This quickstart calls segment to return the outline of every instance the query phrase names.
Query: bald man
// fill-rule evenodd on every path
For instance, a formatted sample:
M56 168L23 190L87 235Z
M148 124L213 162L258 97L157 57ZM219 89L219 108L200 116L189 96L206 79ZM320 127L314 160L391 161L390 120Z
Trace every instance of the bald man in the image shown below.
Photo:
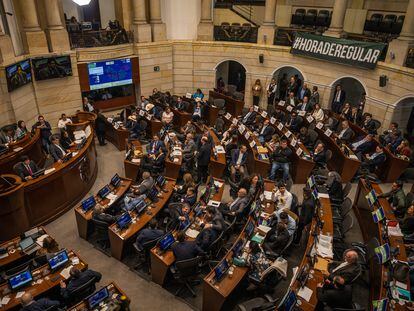
M249 200L248 196L247 195L247 190L244 188L240 188L238 192L237 197L234 201L229 203L225 206L224 205L223 212L225 214L229 214L234 216L238 216L242 215L247 204Z
M326 282L328 284L332 282L335 276L341 275L345 281L345 284L351 284L360 273L361 272L361 268L358 262L358 254L355 250L349 249L344 252L343 257L343 262L333 262L329 264L328 270L330 274Z
M23 307L23 308L19 310L24 311L42 311L50 307L54 306L58 306L60 305L59 301L49 300L51 299L45 298L40 298L39 300L35 301L32 296L29 292L26 292L20 299L20 301Z

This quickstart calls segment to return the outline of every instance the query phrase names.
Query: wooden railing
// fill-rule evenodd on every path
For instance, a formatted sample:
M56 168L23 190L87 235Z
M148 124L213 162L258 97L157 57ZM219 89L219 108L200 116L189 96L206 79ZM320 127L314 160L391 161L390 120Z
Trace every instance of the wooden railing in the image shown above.
M231 24L233 25L226 24L218 26L214 26L214 37L215 41L227 41L240 42L253 43L257 43L258 27L254 27L249 24L237 25Z

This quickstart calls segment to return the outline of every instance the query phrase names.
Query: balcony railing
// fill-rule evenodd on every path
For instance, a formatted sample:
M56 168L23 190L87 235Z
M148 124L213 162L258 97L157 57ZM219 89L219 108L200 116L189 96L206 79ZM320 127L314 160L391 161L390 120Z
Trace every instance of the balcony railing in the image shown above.
M254 27L249 24L242 24L244 25L236 24L231 24L224 23L219 26L214 26L214 35L215 41L227 41L240 42L253 43L257 43L258 27Z
M133 33L130 31L126 31L123 29L118 30L102 30L96 31L90 30L84 31L86 30L71 32L69 32L69 36L70 40L71 48L83 48L96 47L116 45L129 43L133 43Z

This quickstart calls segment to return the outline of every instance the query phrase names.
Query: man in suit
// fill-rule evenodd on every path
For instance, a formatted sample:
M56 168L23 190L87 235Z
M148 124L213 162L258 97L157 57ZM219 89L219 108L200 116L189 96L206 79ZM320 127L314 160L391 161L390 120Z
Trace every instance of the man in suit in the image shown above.
M162 142L157 134L156 133L153 137L153 140L148 144L146 148L148 156L154 158L158 156L160 152L165 152L166 150L166 148L163 141Z
M142 180L140 184L132 186L133 194L138 195L140 195L147 194L149 190L153 187L154 183L154 180L150 173L148 171L144 171L142 174Z
M342 121L342 129L336 136L337 140L338 138L339 143L343 143L347 145L350 143L354 135L354 133L352 129L351 129L349 125L349 121L345 120L346 121Z
M51 141L52 143L49 148L50 149L50 153L52 156L54 160L54 162L57 162L62 163L64 158L69 151L70 150L66 150L60 145L60 141L58 136L54 135L53 137L52 135Z
M46 309L54 306L58 307L61 303L59 301L51 300L48 298L41 298L36 301L33 298L30 292L25 292L20 299L21 305L22 303L23 308L19 309L22 311L42 311L46 310Z
M325 281L325 284L328 285L332 284L334 277L340 275L344 280L346 284L351 284L360 273L361 268L357 261L358 261L358 254L355 250L349 249L344 252L343 257L343 262L333 262L329 263L328 267L329 275Z
M185 232L181 231L177 233L177 243L173 244L171 248L177 261L181 261L190 259L195 258L195 257L204 255L204 251L197 245L196 241L193 241L185 240Z
M33 174L40 170L39 168L34 161L30 160L31 159L27 156L25 155L20 158L21 162L17 163L15 167L15 171L18 176L20 176L23 181L32 179Z
M259 141L263 144L271 140L272 136L274 133L274 128L268 124L270 123L269 119L265 119L263 122L263 125L259 131Z
M231 166L230 164L231 178L234 182L235 180L235 176L238 171L243 179L247 174L246 164L247 162L247 148L245 145L241 145L240 149L235 149L233 153L232 152Z
M326 153L325 146L323 143L318 143L313 153L313 159L317 167L326 167L327 163Z
M362 128L370 134L376 135L377 134L377 130L375 121L372 119L372 115L367 113L365 116L365 117Z
M364 169L368 170L370 173L374 173L379 166L383 164L386 160L386 154L385 154L382 146L378 144L374 153L370 155L368 154L365 155L365 158L361 164L361 168Z
M207 179L208 175L208 166L210 162L211 150L211 146L208 142L208 138L204 136L203 136L200 141L201 142L201 146L198 151L197 159L198 169L197 168L198 174L198 182L200 182L205 183Z
M397 181L392 184L392 186L391 191L378 195L378 197L387 198L391 205L394 211L394 213L397 217L402 218L404 217L407 208L406 201L406 196L403 189L403 184L401 181Z
M375 142L373 140L373 135L369 134L362 139L358 141L353 143L351 146L352 149L355 153L359 160L363 161L363 155L371 153L375 146Z
M299 216L299 220L297 233L295 237L294 243L296 243L296 244L300 242L302 236L303 230L307 225L311 223L313 218L315 207L315 202L313 198L312 197L311 192L309 188L303 188L303 199L300 210Z
M193 164L192 160L194 159L194 155L197 148L193 138L193 134L189 133L186 136L183 147L182 152L183 166L182 168L183 172L190 171L192 171L193 167L192 168Z
M320 97L317 86L313 86L312 91L312 92L309 98L309 102L312 108L313 107L319 103Z
M304 83L302 87L299 88L298 95L299 100L303 100L305 96L309 98L311 96L311 92L306 83Z
M290 92L288 98L286 99L286 103L291 106L296 107L299 102L297 98L296 99L295 94L294 92Z
M222 213L212 206L208 206L206 209L206 213L204 219L204 223L202 226L202 230L199 234L196 239L197 244L204 250L207 251L210 247L213 242L218 238L220 234L225 228L225 224Z
M338 114L340 114L340 113L346 97L346 94L344 90L343 92L341 85L337 85L336 88L332 102L331 109L332 107L332 111Z
M182 99L181 97L178 97L177 100L175 107L180 111L185 111L186 109L186 104Z
M358 107L352 107L351 110L350 121L360 126L362 122L362 114Z
M241 121L244 125L248 126L248 127L253 125L255 122L256 117L256 113L253 106L250 106L248 112L244 115L241 117Z
M281 222L276 225L276 230L274 233L267 235L264 244L264 249L269 252L273 252L279 255L281 251L285 248L289 241L290 237L289 233L285 224Z
M245 188L240 188L237 193L237 197L233 202L225 204L222 209L223 213L229 215L235 216L238 217L242 215L246 207L249 200L247 191Z
M303 101L296 106L298 107L296 107L298 111L305 111L306 113L310 112L312 108L308 101L308 97L306 95L303 99Z
M0 130L0 143L4 145L8 144L13 143L15 139L14 136L14 131L12 127L8 127L5 131L5 132Z
M292 112L289 119L288 120L285 125L287 128L294 132L298 132L299 131L301 126L302 126L303 121L302 117L298 115L296 111L292 111Z
M70 271L70 278L67 284L63 281L60 282L61 290L61 295L66 301L70 296L71 294L86 283L93 279L94 279L94 283L99 282L102 276L100 273L89 269L82 271L75 267L72 267Z
M318 311L326 310L330 310L338 308L352 309L352 289L351 285L346 285L344 278L340 275L334 276L334 278L331 286L326 286L322 283L317 284L317 290L316 294L318 303L315 309Z
M147 228L145 228L138 233L136 240L136 244L141 251L143 250L143 245L148 242L160 238L164 233L164 231L156 228L157 226L157 222L155 218L151 219Z
M33 125L32 129L40 129L40 131L42 142L42 146L45 152L49 154L49 143L50 145L49 139L52 134L51 131L51 127L49 122L45 120L43 116L39 114L38 118L38 122L37 122Z

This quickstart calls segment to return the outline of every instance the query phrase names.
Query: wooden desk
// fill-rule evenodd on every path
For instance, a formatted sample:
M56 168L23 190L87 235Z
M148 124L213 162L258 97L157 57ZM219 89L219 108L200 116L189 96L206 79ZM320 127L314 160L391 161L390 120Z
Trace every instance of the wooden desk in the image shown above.
M160 191L161 197L158 198L158 202L151 204L151 208L150 212L145 212L139 215L135 222L133 222L125 229L119 231L116 224L111 225L108 229L111 248L111 256L119 260L122 260L123 254L126 247L127 243L132 243L135 236L140 230L144 228L151 219L155 217L168 201L173 191L175 184L175 180L167 177L167 182L165 186L166 192Z
M169 269L171 265L175 262L175 257L172 250L168 250L161 254L157 245L151 251L151 273L152 281L162 286L163 286L166 277ZM212 200L221 202L224 190L224 184L225 180L218 179L214 179L222 183L223 183L222 187L217 191L212 198ZM186 237L187 240L191 238Z
M129 130L128 130L123 127L116 129L115 128L112 123L110 123L105 117L105 138L113 144L117 149L121 151L125 150L125 140L128 139L130 133Z
M244 106L244 101L234 99L233 97L220 93L215 90L214 91L210 90L209 93L209 98L218 99L224 99L225 103L226 111L235 116L240 116L242 113Z
M217 107L213 105L206 105L205 108L205 117L207 122L210 126L214 126L216 121L218 117L219 111L220 109Z
M40 135L40 130L36 129L33 135L29 133L25 137L18 141L9 145L8 151L0 156L0 174L8 174L13 173L13 166L19 162L21 157L25 155L29 156L34 162L40 166L43 166L46 158L44 153L42 149L42 141ZM17 148L22 150L13 151L17 149Z
M147 129L147 133L151 138L151 140L153 136L159 133L163 126L161 121L153 118L150 121L146 120L148 123Z
M166 171L165 176L173 179L177 179L178 178L180 169L182 165L182 161L183 159L182 154L179 156L174 157L172 161L171 158L171 147L170 149L168 144L167 147L166 145L168 151L167 155L165 159L165 165Z
M133 154L134 150L137 150L142 151L142 147L140 142L138 140L134 140L129 142L127 141L125 142L127 146L127 153L130 149L131 151L131 155L127 158L124 159L124 164L125 174L126 178L128 178L134 181L136 181L138 174L140 171L141 163L141 158L136 158ZM138 162L133 162L132 160L134 159L139 159L140 161Z
M76 115L70 117L73 123L69 123L66 125L66 129L71 136L73 137L73 132L80 130L84 130L89 124L91 126L91 130L95 128L95 123L97 116L95 113L86 112L82 111L78 111Z
M175 108L171 107L171 110L174 114L174 118L173 123L175 126L180 128L184 126L187 122L192 120L192 114L188 112L184 111L181 111Z
M381 246L382 245L388 242L391 248L399 248L399 253L395 258L402 261L407 261L407 255L403 239L402 237L389 236L388 241L384 239L384 231L385 229L381 223L376 223L373 221L372 212L374 209L370 207L365 196L371 191L364 179L360 179L358 185L353 207L357 219L363 235L364 241L366 243L373 238L377 238ZM387 297L387 289L383 286L385 282L390 274L388 266L379 264L375 257L370 260L370 301L383 299ZM385 215L388 220L397 220L390 205L387 199L383 198L379 198L379 202L384 209ZM380 186L377 183L371 182L372 187L378 195L382 193ZM405 310L406 306L396 303L396 310ZM410 290L410 283L409 278L407 278L408 290Z
M21 307L19 298L16 297L17 292L22 291L29 292L36 300L36 297L40 296L54 288L60 286L60 281L65 279L59 275L63 269L63 268L53 273L49 269L48 264L32 271L32 273L34 280L31 285L20 290L14 291L6 295L11 298L7 305L1 307L0 310L19 310ZM69 251L68 254L70 259L77 257L79 258L79 263L75 266L82 271L87 269L88 265L82 260L80 256L73 251ZM3 283L0 287L0 292L2 292L8 288L8 283ZM36 281L43 278L43 280L39 285Z
M81 203L74 208L75 213L79 236L87 241L90 231L91 233L92 226L91 219L92 221L93 208L85 213L82 209ZM132 180L121 177L121 183L112 193L118 196L118 199L112 204L115 204L128 190L132 184ZM100 201L96 194L95 199L97 203L108 208L107 204L109 203L109 199L106 198Z
M115 282L111 282L105 287L107 288L109 293L109 297L107 302L113 301L112 296L115 294L119 296L124 296L126 297L127 305L131 304L130 303L130 300L122 290ZM80 311L89 310L87 309L88 307L87 302L88 301L84 300L83 301L72 307L67 310L70 311Z

